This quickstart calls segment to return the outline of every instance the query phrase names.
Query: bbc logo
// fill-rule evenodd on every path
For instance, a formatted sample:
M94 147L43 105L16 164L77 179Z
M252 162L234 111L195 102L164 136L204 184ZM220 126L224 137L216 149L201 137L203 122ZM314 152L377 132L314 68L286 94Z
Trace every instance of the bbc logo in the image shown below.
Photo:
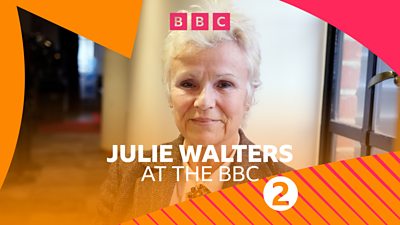
M175 12L177 13L170 13L170 30L188 30L188 13ZM230 30L230 13L211 13L212 23L212 30ZM191 13L191 30L209 30L209 13Z

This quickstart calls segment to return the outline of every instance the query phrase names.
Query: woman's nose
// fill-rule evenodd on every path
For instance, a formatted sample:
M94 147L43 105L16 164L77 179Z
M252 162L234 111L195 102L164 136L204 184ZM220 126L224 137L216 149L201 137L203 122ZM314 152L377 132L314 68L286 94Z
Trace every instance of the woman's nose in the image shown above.
M205 110L216 107L215 106L215 101L216 103L215 97L215 93L212 87L211 87L207 85L202 88L197 96L193 106L202 110Z

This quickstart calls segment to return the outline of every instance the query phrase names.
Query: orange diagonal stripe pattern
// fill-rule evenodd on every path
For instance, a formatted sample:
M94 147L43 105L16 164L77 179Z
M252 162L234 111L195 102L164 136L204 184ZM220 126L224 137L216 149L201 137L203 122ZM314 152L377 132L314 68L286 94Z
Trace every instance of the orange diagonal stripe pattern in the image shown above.
M274 177L269 177L255 182L242 184L201 197L174 205L142 216L129 221L123 224L297 224L400 224L400 193L398 188L400 184L400 153L391 153L365 157L316 166L279 175L290 178L297 186L299 194L296 204L290 209L286 211L276 211L268 207L263 198L263 192L265 184Z

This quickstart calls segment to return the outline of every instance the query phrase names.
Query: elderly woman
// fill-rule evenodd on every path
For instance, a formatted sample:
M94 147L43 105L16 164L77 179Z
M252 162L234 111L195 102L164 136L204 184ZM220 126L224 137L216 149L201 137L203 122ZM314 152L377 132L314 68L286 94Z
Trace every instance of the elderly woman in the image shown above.
M107 224L118 223L159 209L182 201L248 181L247 177L239 182L233 180L225 181L218 180L219 174L218 168L222 165L230 167L241 166L244 170L255 165L260 169L250 171L250 177L254 179L266 177L288 171L292 169L279 162L249 162L247 151L243 150L243 162L216 162L212 160L196 162L190 159L187 163L183 163L177 146L182 145L186 146L213 145L219 154L222 145L227 146L226 155L233 158L237 152L231 146L236 145L253 145L240 128L252 104L255 90L260 84L260 52L253 28L248 19L241 15L230 11L230 31L171 31L166 39L164 60L165 66L165 75L164 80L168 93L168 99L180 136L169 144L173 146L172 163L145 163L135 162L131 163L115 162L111 167L108 178L103 186L103 194L100 206L100 222ZM177 165L187 166L193 171L198 167L210 166L211 170L208 176L214 178L211 183L193 178L177 180L176 170L169 169ZM162 181L147 179L142 182L141 177L148 166L153 167L163 165L167 167L163 173ZM185 175L184 170L180 175L182 179ZM203 150L200 155L204 154Z

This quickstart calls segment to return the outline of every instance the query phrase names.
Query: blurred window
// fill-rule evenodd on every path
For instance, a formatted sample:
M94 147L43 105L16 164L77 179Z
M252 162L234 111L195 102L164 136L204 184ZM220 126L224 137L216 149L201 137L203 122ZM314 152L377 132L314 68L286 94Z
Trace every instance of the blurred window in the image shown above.
M94 53L94 46L95 46L94 42L81 36L79 36L79 44L78 57L79 73L84 76L93 73L96 65L96 59Z
M357 41L341 31L329 25L325 76L324 95L320 152L320 163L324 163L375 154L380 154L386 152L391 151L395 135L396 127L396 122L398 117L397 100L397 94L398 88L394 83L393 79L389 79L381 82L369 88L368 85L372 77L382 72L391 71L393 70L379 58Z

